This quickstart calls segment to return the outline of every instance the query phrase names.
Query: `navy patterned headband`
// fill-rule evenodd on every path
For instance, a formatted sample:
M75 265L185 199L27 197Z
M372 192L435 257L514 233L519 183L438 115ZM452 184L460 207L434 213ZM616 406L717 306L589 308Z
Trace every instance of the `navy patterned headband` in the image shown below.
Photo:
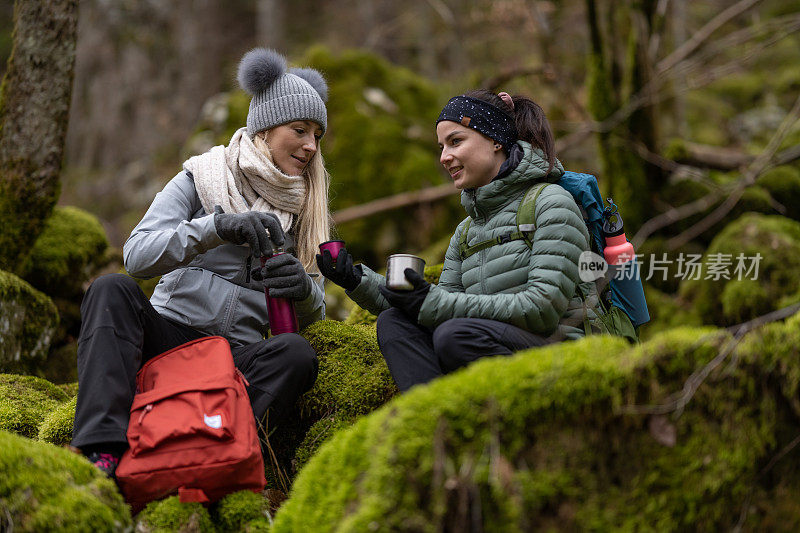
M452 121L474 130L498 142L508 151L517 139L517 132L513 119L503 111L494 105L472 97L461 95L450 99L441 112L435 124L444 121Z

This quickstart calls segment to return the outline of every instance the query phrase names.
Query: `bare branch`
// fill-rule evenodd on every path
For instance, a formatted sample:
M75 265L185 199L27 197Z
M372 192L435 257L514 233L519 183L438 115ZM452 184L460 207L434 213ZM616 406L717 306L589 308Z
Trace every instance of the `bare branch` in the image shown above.
M709 229L730 212L739 200L747 187L753 184L758 176L764 171L791 127L800 117L800 97L798 97L791 110L787 115L765 149L748 168L743 177L739 182L736 188L720 206L702 220L681 234L667 241L667 249L671 251L679 248Z
M333 223L340 224L386 211L421 203L432 202L461 192L454 187L452 183L448 183L415 191L406 192L372 201L361 205L346 208L333 213Z
M658 63L657 68L657 72L664 72L669 70L686 58L696 50L720 27L762 0L741 0L735 4L716 16L699 30L687 41L663 60Z

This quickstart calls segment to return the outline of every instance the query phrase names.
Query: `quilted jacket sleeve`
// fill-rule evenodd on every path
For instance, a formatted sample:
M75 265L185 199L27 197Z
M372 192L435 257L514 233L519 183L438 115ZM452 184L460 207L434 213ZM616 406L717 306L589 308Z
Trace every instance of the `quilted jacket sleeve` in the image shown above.
M162 275L190 263L198 255L225 242L216 233L213 215L207 215L192 219L192 215L202 208L195 190L193 180L183 171L170 181L162 191L158 193L143 218L135 228L123 246L124 266L133 277L146 278Z
M469 294L462 292L451 292L442 287L432 286L420 310L419 323L432 328L451 318L464 317L493 319L511 324L544 336L550 335L556 328L559 320L566 310L579 282L578 268L579 256L588 246L585 228L579 209L568 192L559 187L547 187L537 200L535 217L536 225L532 247L529 253L529 270L526 288L518 292L495 294Z
M390 307L390 305L379 291L377 287L385 285L385 277L373 271L367 266L362 264L362 277L358 286L351 291L346 291L346 294L357 304L364 309L375 315L379 315L383 311Z

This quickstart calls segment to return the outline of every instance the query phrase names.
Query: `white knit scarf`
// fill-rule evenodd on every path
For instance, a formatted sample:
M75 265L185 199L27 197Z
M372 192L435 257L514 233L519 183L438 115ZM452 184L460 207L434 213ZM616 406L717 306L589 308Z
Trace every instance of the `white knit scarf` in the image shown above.
M243 213L251 210L272 213L278 217L284 231L288 231L292 221L292 215L300 214L306 195L306 185L304 176L290 176L285 174L262 152L255 147L245 128L241 128L234 133L228 146L215 146L205 153L188 159L182 166L194 176L195 187L202 205L207 213L213 213L215 205L220 205L225 213Z

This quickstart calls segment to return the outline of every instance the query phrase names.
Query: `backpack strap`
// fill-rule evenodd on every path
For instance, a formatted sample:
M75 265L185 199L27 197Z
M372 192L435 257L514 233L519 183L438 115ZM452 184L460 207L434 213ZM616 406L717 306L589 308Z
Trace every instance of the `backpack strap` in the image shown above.
M535 210L536 202L540 194L549 183L537 183L530 187L523 198L518 208L516 218L516 222L520 238L524 240L529 247L532 247L532 241L531 236L536 229L535 222Z
M532 247L532 240L530 236L535 230L535 204L539 194L549 183L537 183L530 187L526 192L518 208L516 216L517 231L501 235L495 238L482 241L468 247L467 236L471 221L470 217L460 235L459 244L459 250L462 261L480 251L499 244L503 244L515 240L524 240L528 246Z
M472 221L471 217L467 217L466 222L459 237L459 254L462 260L473 254L466 255L467 250L468 252L469 247L467 243L468 231Z

